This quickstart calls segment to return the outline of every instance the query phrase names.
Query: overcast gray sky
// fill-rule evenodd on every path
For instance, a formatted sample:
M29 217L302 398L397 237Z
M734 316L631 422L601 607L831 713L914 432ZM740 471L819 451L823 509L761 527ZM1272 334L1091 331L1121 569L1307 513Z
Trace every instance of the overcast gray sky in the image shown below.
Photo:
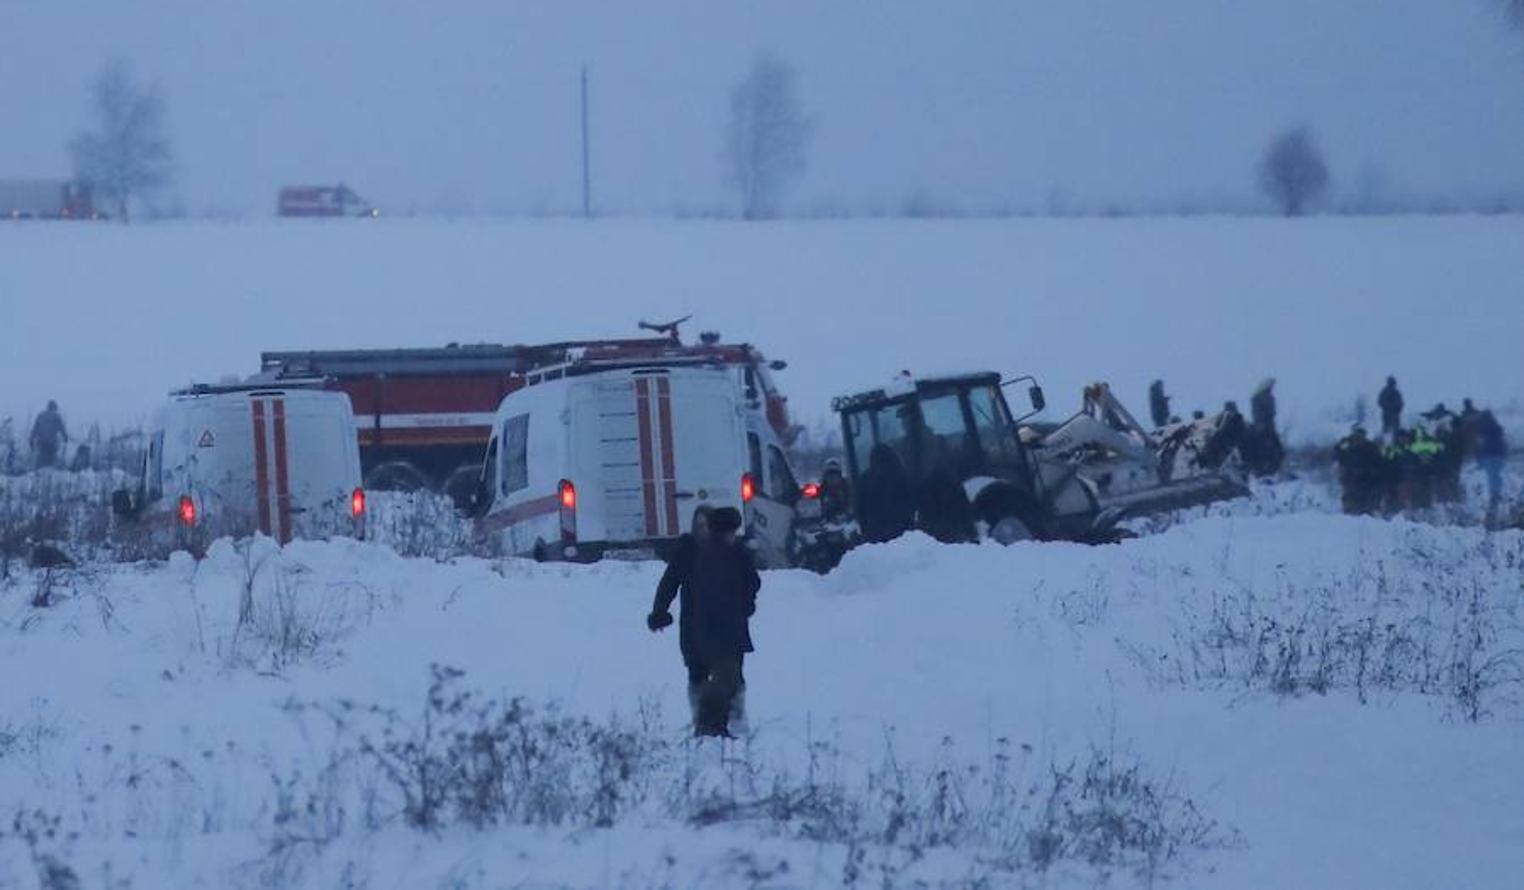
M0 0L0 178L67 175L66 141L85 122L87 82L103 60L117 54L164 89L180 168L175 190L187 210L270 214L279 184L343 180L393 212L567 210L578 204L576 79L583 62L592 71L595 193L599 207L614 212L714 206L726 201L718 158L728 90L759 49L772 49L797 66L804 100L819 123L810 169L790 202L798 210L897 204L916 191L963 205L1170 205L1184 198L1216 203L1255 200L1252 166L1271 133L1288 124L1307 121L1321 134L1340 190L1524 197L1524 35L1507 32L1496 0L1278 0L1273 3L1113 0L917 2L487 2L388 3L375 0L267 0L257 3Z

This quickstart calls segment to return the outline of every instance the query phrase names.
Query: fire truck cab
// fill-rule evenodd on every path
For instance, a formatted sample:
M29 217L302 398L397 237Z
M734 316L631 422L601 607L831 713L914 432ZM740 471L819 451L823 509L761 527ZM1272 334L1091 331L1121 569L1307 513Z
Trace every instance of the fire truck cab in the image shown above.
M494 420L477 494L480 531L504 553L546 560L593 560L606 555L642 558L665 556L678 537L689 530L698 507L735 507L742 512L745 533L762 567L788 566L795 507L801 495L780 440L759 401L750 399L734 371L721 366L704 367L647 365L602 369L583 365L546 373L504 399Z
M199 556L211 541L223 536L239 537L260 532L284 544L294 539L335 536L365 537L365 503L353 417L346 397L313 382L276 388L241 386L198 386L173 393L155 417L139 477L132 486L114 492L113 505L122 533L138 535L151 553L185 549Z

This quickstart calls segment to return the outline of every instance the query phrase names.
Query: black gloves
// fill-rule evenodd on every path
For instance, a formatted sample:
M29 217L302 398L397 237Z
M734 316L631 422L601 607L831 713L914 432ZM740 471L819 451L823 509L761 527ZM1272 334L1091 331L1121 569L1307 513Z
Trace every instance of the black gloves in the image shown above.
M662 611L653 611L647 617L647 626L653 632L661 630L671 625L674 620L670 612Z

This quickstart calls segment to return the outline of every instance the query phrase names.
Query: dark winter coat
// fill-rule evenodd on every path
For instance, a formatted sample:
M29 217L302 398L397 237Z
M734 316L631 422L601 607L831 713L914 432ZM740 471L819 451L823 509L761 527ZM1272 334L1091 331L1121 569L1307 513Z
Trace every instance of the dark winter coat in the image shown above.
M1378 405L1382 413L1383 418L1393 420L1400 418L1404 405L1404 400L1398 388L1394 385L1388 384L1381 391L1378 397Z
M1341 471L1341 481L1347 486L1368 486L1373 487L1381 484L1385 475L1385 470L1381 448L1373 441L1362 435L1350 435L1339 442L1336 448L1336 458Z
M68 438L63 420L59 411L50 409L39 414L34 423L30 436L30 443L33 449L38 451L57 452L59 448Z
M857 515L864 538L871 542L882 542L894 539L910 529L914 523L915 494L893 449L884 444L874 447L869 466L857 483Z
M1152 422L1155 428L1162 428L1168 423L1170 415L1169 406L1170 399L1165 393L1162 381L1154 381L1149 387L1149 402Z
M1272 389L1264 388L1255 392L1251 399L1251 422L1254 427L1265 430L1274 430L1277 410L1275 397Z
M931 474L920 487L918 502L917 523L922 530L943 543L958 543L976 540L974 511L963 488L952 474L943 471Z
M1478 460L1501 459L1507 457L1507 447L1503 429L1494 416L1489 411L1480 415L1475 425L1475 440L1473 453Z
M841 473L831 473L822 479L819 489L819 496L823 516L827 519L839 518L850 514L852 509L852 494L850 484Z
M749 618L755 611L761 580L749 551L742 543L700 543L690 535L684 535L679 542L658 585L652 612L667 613L676 598L679 603L679 643L685 663L691 666L706 665L754 651L749 631Z

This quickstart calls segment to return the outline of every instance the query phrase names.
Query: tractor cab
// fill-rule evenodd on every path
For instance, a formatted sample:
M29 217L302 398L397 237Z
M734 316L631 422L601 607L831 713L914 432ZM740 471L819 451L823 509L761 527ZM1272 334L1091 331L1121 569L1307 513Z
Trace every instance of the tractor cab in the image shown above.
M961 480L983 476L1024 479L1030 475L1026 456L997 374L983 373L974 375L898 380L894 386L836 399L833 407L841 415L848 468L853 478L859 478L873 461L874 451L883 445L891 450L911 482L922 482L938 474L949 473ZM1042 392L1035 385L1030 390L1034 410L1041 410Z
M1019 434L1018 423L1045 407L1042 390L1028 377L1017 381L1029 383L1030 412L1017 419L1011 414L1000 375L989 371L973 374L920 378L900 377L891 386L837 399L832 406L841 416L847 466L858 494L859 514L880 513L902 507L902 517L914 516L916 525L943 538L942 530L930 528L929 514L952 539L989 536L1036 537L1046 533L1044 485ZM864 481L887 475L904 479L903 505L863 496ZM880 517L859 515L866 533ZM949 529L943 517L961 512L963 516ZM944 506L950 509L927 510L928 500Z

